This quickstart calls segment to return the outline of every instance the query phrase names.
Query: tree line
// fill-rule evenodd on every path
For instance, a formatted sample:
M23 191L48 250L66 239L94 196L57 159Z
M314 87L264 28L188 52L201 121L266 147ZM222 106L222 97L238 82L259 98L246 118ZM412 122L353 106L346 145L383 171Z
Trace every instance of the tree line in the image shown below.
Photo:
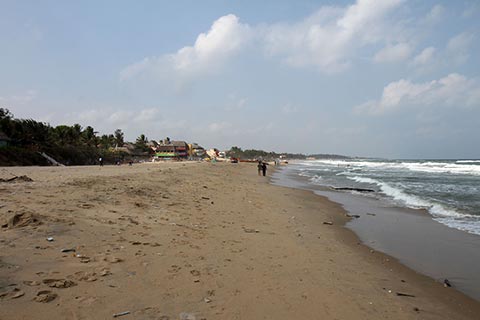
M91 125L84 128L79 124L51 126L50 124L30 119L17 119L7 108L0 108L0 131L8 137L8 147L0 149L0 165L10 165L9 160L13 160L14 164L36 164L37 161L44 162L36 153L41 152L45 152L59 161L69 164L93 164L101 156L108 160L116 161L120 158L126 158L126 154L111 149L118 147L123 147L125 143L123 130L117 129L111 134L98 135L98 133ZM142 133L137 139L135 143L135 148L139 153L148 151L148 138ZM19 161L22 162L21 158L17 160L19 154L28 158L22 163L14 163Z
M226 152L226 156L241 159L255 159L272 160L277 159L283 156L290 159L305 159L307 156L303 154L284 153L270 152L262 150L251 149L247 149L243 150L237 146L233 146L230 150Z

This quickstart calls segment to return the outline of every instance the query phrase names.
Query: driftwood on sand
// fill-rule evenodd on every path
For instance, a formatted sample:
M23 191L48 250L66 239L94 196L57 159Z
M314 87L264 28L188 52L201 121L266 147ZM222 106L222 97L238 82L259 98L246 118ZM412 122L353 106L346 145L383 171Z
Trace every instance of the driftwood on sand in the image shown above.
M341 191L349 191L366 192L375 192L375 190L371 189L362 188L346 187L330 187L334 190Z

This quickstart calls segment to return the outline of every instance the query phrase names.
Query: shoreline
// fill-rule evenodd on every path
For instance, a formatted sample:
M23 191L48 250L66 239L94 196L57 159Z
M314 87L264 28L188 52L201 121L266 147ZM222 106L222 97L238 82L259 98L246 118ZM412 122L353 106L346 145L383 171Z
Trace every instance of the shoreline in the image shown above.
M0 292L17 288L24 296L0 298L0 318L73 318L78 319L111 318L114 313L131 311L124 319L179 319L291 319L295 318L354 319L475 319L480 312L479 302L413 271L385 255L358 244L358 237L342 225L348 220L341 206L309 191L270 185L271 169L268 178L257 176L256 165L221 163L176 163L96 168L69 167L61 169L14 168L14 174L27 174L34 182L0 184L0 196L4 206L0 208L0 219L15 212L37 213L43 224L14 228L0 229ZM51 303L33 302L38 291L47 290L58 295ZM66 288L49 286L48 279L64 279L73 281L76 285ZM61 248L76 248L75 255L60 252ZM54 242L45 241L47 236L54 237ZM397 296L396 292L415 296ZM334 225L324 225L327 220Z
M277 175L275 184L308 190L340 205L346 212L354 217L347 222L345 227L353 231L364 245L393 257L404 265L441 283L447 279L452 286L480 302L480 277L475 267L480 263L480 256L477 251L480 246L480 236L448 227L434 220L427 211L393 206L379 199L346 192L337 192L328 190L323 187L310 184L305 180L288 172Z

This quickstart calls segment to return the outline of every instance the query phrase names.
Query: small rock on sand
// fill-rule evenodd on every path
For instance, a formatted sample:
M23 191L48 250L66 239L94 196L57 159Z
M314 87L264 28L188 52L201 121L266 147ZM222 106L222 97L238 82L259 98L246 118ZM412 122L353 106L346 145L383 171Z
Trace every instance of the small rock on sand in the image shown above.
M179 316L180 320L196 320L196 316L192 313L183 312L179 314Z

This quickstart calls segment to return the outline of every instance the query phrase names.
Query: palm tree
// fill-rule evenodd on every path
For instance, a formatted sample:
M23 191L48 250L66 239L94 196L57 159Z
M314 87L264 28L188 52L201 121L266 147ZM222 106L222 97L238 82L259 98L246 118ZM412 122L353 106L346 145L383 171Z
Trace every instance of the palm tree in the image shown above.
M96 135L97 131L96 133L93 128L94 127L88 126L82 131L81 135L83 143L87 145L88 146L96 146L97 144L97 140L98 140Z
M115 141L117 147L122 147L124 144L124 134L121 129L116 129L114 133Z
M147 151L148 150L148 146L147 145L148 141L147 137L143 134L142 134L136 139L135 146L136 148L143 151Z

